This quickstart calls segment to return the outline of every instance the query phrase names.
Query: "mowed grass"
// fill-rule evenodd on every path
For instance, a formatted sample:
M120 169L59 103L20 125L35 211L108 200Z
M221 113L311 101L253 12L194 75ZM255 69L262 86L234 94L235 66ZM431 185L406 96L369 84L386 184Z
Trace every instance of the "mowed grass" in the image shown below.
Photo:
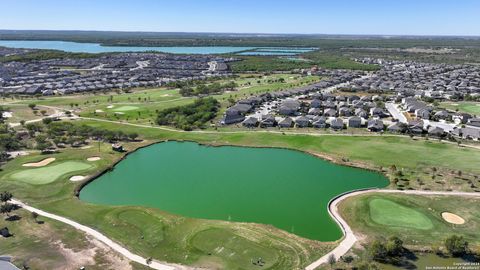
M264 247L243 237L233 235L227 230L216 228L211 228L198 233L190 240L190 244L210 256L218 257L220 260L224 257L230 257L231 262L227 263L226 268L231 269L235 268L244 269L254 269L258 268L269 269L279 263L279 254L274 250L265 249ZM262 266L257 266L252 263L252 261L258 261L260 257L264 265ZM251 260L245 260L245 258L251 258Z
M47 184L57 180L64 176L73 175L71 174L76 173L91 169L94 165L85 162L75 161L68 161L57 164L43 167L29 169L25 169L15 172L10 175L10 179L20 181L31 184L38 185Z
M204 132L177 132L154 128L141 127L124 124L88 120L80 122L91 126L104 128L112 130L130 130L133 126L140 135L152 140L189 140L207 144L222 145L240 145L258 147L278 147L304 151L316 154L325 154L340 162L344 159L348 159L352 162L356 162L366 167L378 170L380 167L385 168L394 165L399 169L403 168L418 171L422 169L434 167L480 174L480 151L474 148L460 147L455 144L430 140L416 139L401 136L377 135L368 136L314 135L303 135L278 132L253 131L221 132L210 131Z
M467 198L460 196L426 196L395 194L364 194L348 198L341 202L339 206L340 214L357 234L370 239L380 236L387 238L394 235L399 237L408 245L420 248L425 247L442 246L445 239L454 234L464 236L471 244L472 248L480 246L480 213L478 209L480 198ZM455 225L447 222L440 216L444 212L450 212L458 215L465 219L465 224Z
M459 112L463 112L468 113L475 115L480 115L480 102L464 102L458 101L460 102L445 102L440 104L440 107L442 107L453 111L458 110Z
M432 229L433 225L429 218L420 212L392 201L383 199L374 199L369 202L369 210L371 219L375 222L382 225L390 226L394 226L424 230Z
M140 108L136 106L130 106L126 105L124 106L116 107L115 109L115 107L111 110L118 112L120 112L131 111L136 110Z

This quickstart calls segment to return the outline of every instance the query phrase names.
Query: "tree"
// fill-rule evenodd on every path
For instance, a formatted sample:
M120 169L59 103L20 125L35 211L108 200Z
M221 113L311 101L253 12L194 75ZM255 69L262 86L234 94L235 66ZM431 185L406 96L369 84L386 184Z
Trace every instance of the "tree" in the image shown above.
M31 213L33 219L34 219L36 223L38 223L37 219L39 215L38 213L34 212Z
M336 259L334 254L331 254L328 258L328 262L331 268L333 268L333 266L336 262Z
M46 115L47 111L45 110L41 110L40 112L44 117Z
M445 240L445 246L449 253L456 257L462 256L463 255L467 253L468 249L468 242L461 236L453 235Z
M36 108L36 104L35 103L32 103L28 104L28 107L32 110L34 110Z
M403 254L404 249L402 240L395 236L389 238L386 244L386 248L388 255L393 256L399 256Z
M385 261L385 260L387 257L387 250L384 244L384 243L379 240L375 240L370 247L368 251L369 255L373 260L380 261Z
M5 191L0 194L0 201L5 204L6 203L10 201L13 197L12 193L8 192L9 191Z
M52 118L47 117L47 118L42 119L42 122L47 125L51 123L52 122L53 122Z
M135 140L138 136L138 134L134 132L133 133L129 133L128 136L130 140Z
M14 205L9 203L5 203L0 206L0 213L5 214L6 214L8 218L9 216L9 215L14 209Z

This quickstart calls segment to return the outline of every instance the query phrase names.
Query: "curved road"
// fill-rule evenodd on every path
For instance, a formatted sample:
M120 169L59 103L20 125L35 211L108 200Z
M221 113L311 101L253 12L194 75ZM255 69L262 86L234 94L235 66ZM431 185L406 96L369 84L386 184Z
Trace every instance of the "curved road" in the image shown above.
M328 258L332 255L337 259L346 254L353 246L357 240L357 239L348 223L342 218L338 211L338 207L339 203L348 198L362 194L371 193L393 193L413 195L418 195L433 196L437 195L442 196L461 196L480 197L480 193L466 192L451 192L437 191L401 190L391 190L369 189L367 190L358 190L342 194L333 199L328 206L328 211L330 215L342 229L344 235L343 239L337 247L314 262L305 268L307 270L313 270L319 267L319 266L328 262Z
M117 252L124 256L130 260L149 267L153 269L162 270L182 270L195 269L189 267L175 264L171 264L154 260L149 264L146 263L147 258L142 257L138 255L134 254L128 250L99 232L91 228L78 223L72 220L53 214L44 211L27 205L17 200L12 200L12 203L16 204L20 206L24 209L31 212L35 212L42 216L67 224L77 229L82 231L91 236L102 242Z

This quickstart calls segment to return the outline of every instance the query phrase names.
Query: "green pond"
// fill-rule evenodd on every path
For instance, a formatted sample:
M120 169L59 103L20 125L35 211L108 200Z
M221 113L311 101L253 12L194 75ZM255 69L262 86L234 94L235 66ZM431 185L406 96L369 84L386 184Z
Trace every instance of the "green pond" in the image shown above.
M336 195L355 189L387 186L388 180L380 174L365 170L337 165L298 151L272 148L225 147L210 147L188 142L164 142L138 150L116 165L114 170L107 172L81 190L80 196L82 200L93 203L112 205L136 205L152 207L187 217L268 224L306 238L324 241L334 241L342 237L340 229L327 213L327 204Z

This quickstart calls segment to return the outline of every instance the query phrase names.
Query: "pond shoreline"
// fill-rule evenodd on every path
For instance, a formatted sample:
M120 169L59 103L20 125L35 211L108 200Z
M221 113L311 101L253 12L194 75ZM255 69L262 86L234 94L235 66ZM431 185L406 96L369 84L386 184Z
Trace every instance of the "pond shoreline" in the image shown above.
M113 163L102 171L87 178L74 188L74 196L78 198L82 189L92 182L106 173L112 171L117 164L124 160L130 155L138 151L156 144L159 144L167 142L188 142L197 144L201 146L212 147L241 147L263 149L280 149L294 151L309 155L331 163L337 165L349 167L359 169L365 170L377 173L383 176L388 180L389 184L382 188L388 189L391 183L389 177L381 171L374 168L365 164L356 162L352 162L348 163L337 159L328 155L307 151L291 148L286 147L264 146L237 145L233 144L223 143L204 143L193 140L171 139L164 139L166 140L161 140L150 142L145 145L140 146L132 150L127 150L125 154L118 160ZM352 190L352 192L356 190Z

